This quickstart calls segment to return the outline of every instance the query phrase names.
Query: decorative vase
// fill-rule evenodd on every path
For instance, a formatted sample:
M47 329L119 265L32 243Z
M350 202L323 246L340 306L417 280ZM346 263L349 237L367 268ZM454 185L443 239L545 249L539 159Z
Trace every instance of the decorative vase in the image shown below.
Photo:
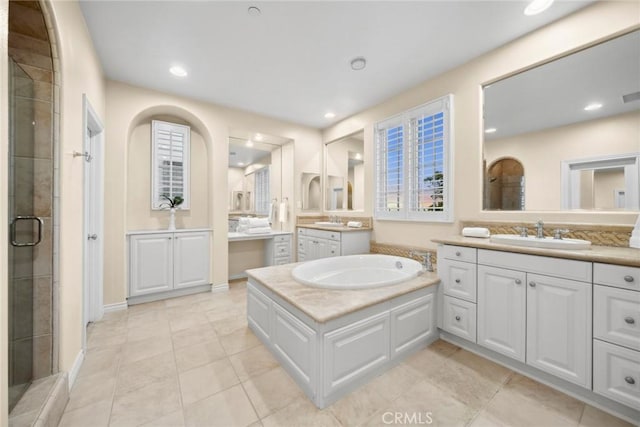
M174 208L170 208L170 217L169 222L168 231L174 231L176 230L175 223L175 213L176 209Z

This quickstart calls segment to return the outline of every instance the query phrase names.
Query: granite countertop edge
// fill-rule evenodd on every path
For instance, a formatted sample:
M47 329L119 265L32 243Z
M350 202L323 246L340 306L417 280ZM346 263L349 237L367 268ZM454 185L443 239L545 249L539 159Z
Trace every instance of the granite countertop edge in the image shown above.
M430 286L440 284L440 278L434 273L425 273L411 280L398 284L384 287L355 290L344 290L326 289L307 286L295 281L291 274L291 270L300 263L278 266L273 266L247 270L248 276L299 310L317 323L327 323L338 318ZM360 299L360 301L349 306L345 305L343 301L354 301ZM271 277L275 271L279 277Z
M327 231L344 232L372 231L372 227L348 227L345 225L335 226L327 226L311 224L296 224L296 227L301 228L305 228L321 230Z
M602 246L592 245L590 249L580 250L565 250L529 247L493 243L487 238L478 238L458 236L454 236L446 238L436 238L431 240L436 243L493 250L568 259L583 261L598 262L617 265L635 267L640 267L640 249L625 247Z

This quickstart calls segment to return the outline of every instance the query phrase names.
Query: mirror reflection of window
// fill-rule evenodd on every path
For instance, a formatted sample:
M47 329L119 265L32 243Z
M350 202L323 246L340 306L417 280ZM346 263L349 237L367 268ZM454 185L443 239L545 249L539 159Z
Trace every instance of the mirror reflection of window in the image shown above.
M364 131L359 132L326 144L325 167L325 208L330 211L353 210L359 211L364 209Z
M640 115L640 31L635 31L484 86L483 90L484 100L484 158L489 165L504 157L518 158L526 170L527 180L526 209L535 210L585 209L606 210L624 209L639 211L638 175L633 166L625 165L624 178L618 173L601 171L598 165L565 175L562 168L563 163L577 159L607 159L613 156L626 156L632 159L640 150L638 127ZM504 204L495 202L492 185L497 186L485 178L484 209L507 209Z

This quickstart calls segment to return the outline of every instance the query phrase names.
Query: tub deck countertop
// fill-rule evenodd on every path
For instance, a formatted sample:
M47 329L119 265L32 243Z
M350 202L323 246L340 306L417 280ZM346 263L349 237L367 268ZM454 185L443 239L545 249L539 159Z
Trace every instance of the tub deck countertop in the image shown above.
M318 323L325 323L345 315L389 300L402 295L430 286L438 284L440 280L435 272L426 272L415 278L398 284L384 287L356 290L336 290L317 288L304 285L295 281L291 273L292 269L300 263L246 270L249 278L264 286L286 301L294 306Z

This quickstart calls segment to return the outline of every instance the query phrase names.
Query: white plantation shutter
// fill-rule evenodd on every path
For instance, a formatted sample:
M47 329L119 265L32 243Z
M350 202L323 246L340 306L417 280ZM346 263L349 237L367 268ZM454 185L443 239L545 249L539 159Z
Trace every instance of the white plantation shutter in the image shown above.
M256 214L269 214L270 196L270 185L269 183L270 171L268 166L262 168L255 172L255 186L254 190L255 194L255 210Z
M189 126L154 120L152 120L152 209L161 209L166 200L161 196L165 195L171 198L178 196L182 197L185 201L179 206L183 209L189 209L190 202L189 193L190 130Z
M450 170L452 146L451 129L451 113L453 96L449 95L420 106L377 124L375 130L376 142L376 192L375 217L381 219L436 221L449 221L451 217L451 200L449 191L451 175Z

